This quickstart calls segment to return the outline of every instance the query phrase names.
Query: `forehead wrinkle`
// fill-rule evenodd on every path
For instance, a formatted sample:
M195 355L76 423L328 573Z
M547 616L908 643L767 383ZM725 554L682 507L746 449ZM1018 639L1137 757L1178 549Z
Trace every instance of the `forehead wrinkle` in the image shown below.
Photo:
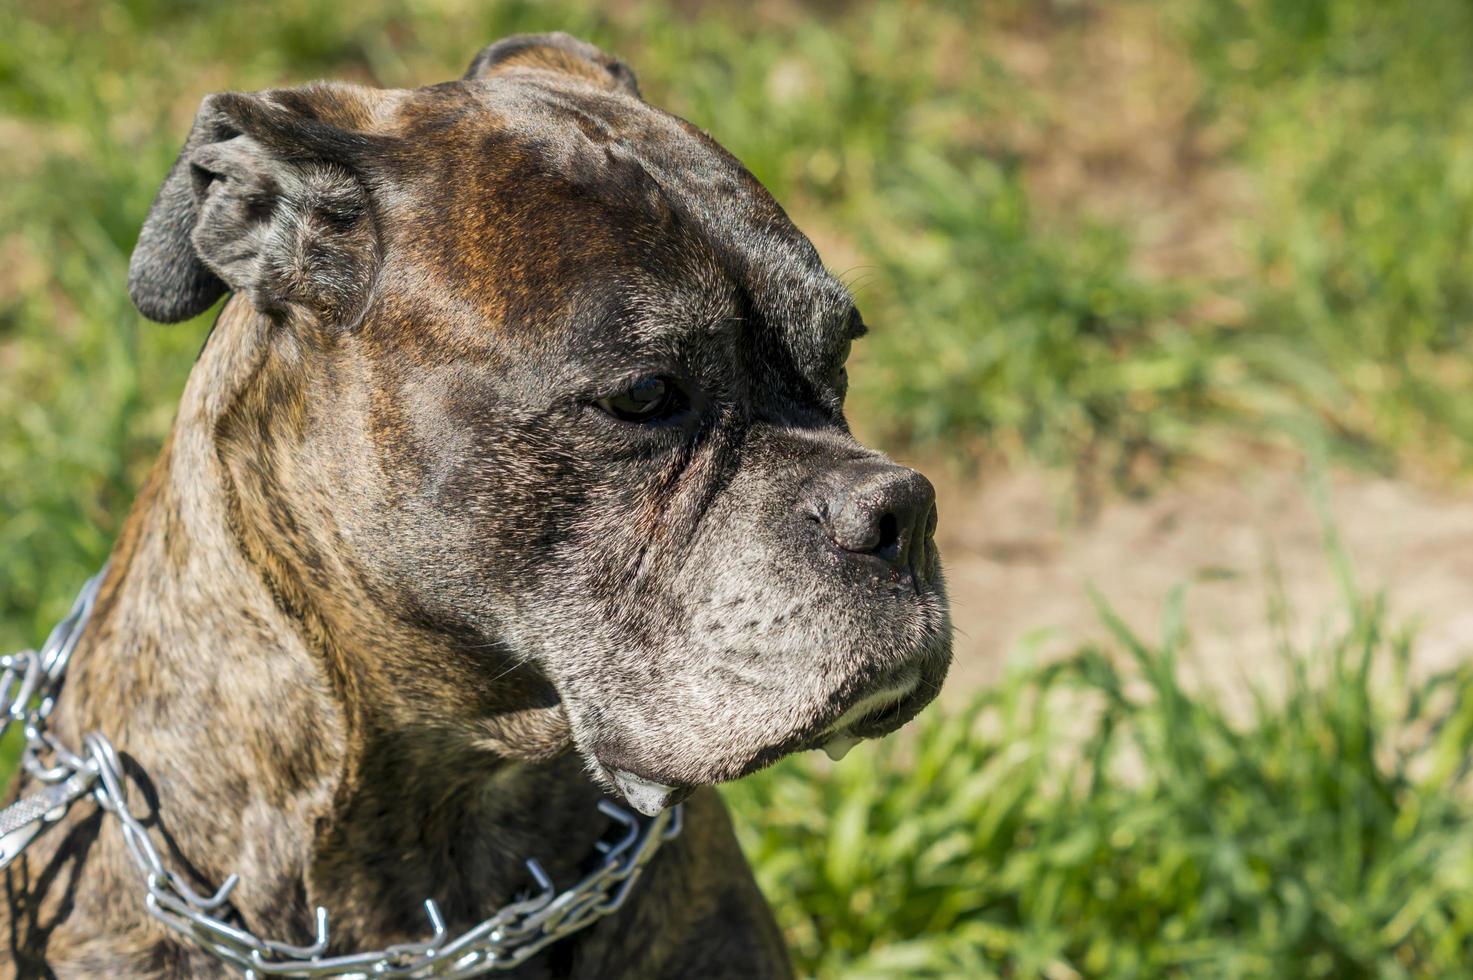
M853 338L849 320L855 308L852 297L844 287L825 273L813 276L774 305L780 311L778 323L768 323L768 329L774 336L774 340L788 351L796 366L807 366L820 370L827 369Z
M702 376L729 359L740 323L734 304L715 293L681 287L646 269L630 276L638 288L626 288L602 313L591 317L584 328L568 338L571 348L567 351L584 380L604 379L629 372L687 367Z
M625 279L617 297L590 300L599 307L611 299L622 308L599 323L594 311L571 343L588 345L605 358L658 355L675 360L696 352L711 364L739 345L777 345L800 374L824 371L844 347L852 297L824 268L812 244L793 228L785 213L737 160L699 130L646 104L593 93L569 93L538 78L464 87L478 127L500 134L499 150L511 153L540 180L574 188L614 167L638 174L647 197L619 195L597 202L622 218L617 236L590 233L579 240L579 254L598 240L610 253L588 258L601 270L618 254ZM467 271L467 280L490 284L517 281L520 264L533 260L510 246L494 246L478 238L468 252L487 253L487 261ZM509 298L493 287L482 303L497 330L509 327ZM578 305L577 292L589 296L580 280L592 270L568 268L559 308ZM524 210L515 210L476 231L491 231L507 220L529 220ZM547 329L561 320L555 309L543 309L537 319Z
M638 347L677 357L692 347L703 349L727 349L739 336L743 322L741 316L732 315L713 318L700 318L650 319L637 322L632 326L630 337Z
M856 304L846 288L834 281L833 286L816 304L814 316L814 331L820 342L839 348L846 342L853 339L852 319L856 312Z
M721 340L740 326L740 311L733 288L716 264L705 255L694 261L683 262L674 275L658 275L646 269L637 275L626 297L631 335L642 343L670 348L701 339Z

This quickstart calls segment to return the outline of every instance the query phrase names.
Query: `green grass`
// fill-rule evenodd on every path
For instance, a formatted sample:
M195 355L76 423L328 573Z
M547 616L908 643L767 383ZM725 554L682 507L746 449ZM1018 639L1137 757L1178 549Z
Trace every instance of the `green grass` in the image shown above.
M1202 112L1230 123L1241 135L1233 148L1236 163L1250 175L1261 204L1245 239L1253 255L1252 279L1234 286L1248 304L1239 350L1248 370L1294 403L1291 410L1313 412L1348 436L1388 453L1422 451L1450 468L1466 467L1473 442L1473 408L1463 396L1471 379L1468 354L1473 325L1473 136L1473 74L1466 70L1466 54L1473 41L1473 7L1458 2L1386 3L1375 0L1258 0L1250 2L1188 4L1178 8L1204 84Z
M809 754L728 788L747 846L804 973L819 976L1382 978L1465 976L1473 959L1473 797L1473 666L1418 680L1408 674L1409 639L1390 633L1378 605L1355 606L1346 629L1310 650L1283 649L1281 690L1256 690L1250 711L1236 711L1183 683L1180 601L1168 608L1161 642L1147 645L1104 611L1117 640L1113 649L1087 649L1056 666L1021 666L964 712L925 714L907 736L860 748L837 767Z

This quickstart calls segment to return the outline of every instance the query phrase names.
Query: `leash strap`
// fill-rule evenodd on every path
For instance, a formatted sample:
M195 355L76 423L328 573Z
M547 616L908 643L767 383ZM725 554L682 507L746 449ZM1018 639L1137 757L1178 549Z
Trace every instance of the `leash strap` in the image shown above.
M96 778L96 771L81 770L64 782L45 786L36 792L19 800L0 812L0 871L8 866L42 831L62 818L73 802L88 792Z
M249 977L330 977L359 980L382 977L466 978L520 966L543 948L620 909L660 845L681 833L682 805L647 819L605 799L597 807L611 822L615 837L597 842L598 867L572 886L559 892L534 858L525 862L536 892L513 902L458 936L451 936L433 898L423 902L431 933L428 939L375 951L332 955L327 909L316 908L314 942L306 947L262 938L232 923L241 921L227 903L239 879L232 873L212 896L201 896L165 864L143 825L128 807L126 784L115 748L100 732L85 735L83 754L74 754L45 730L69 661L94 606L106 567L85 584L66 617L53 629L42 649L0 657L0 738L15 723L22 723L26 740L21 763L41 787L0 811L0 871L9 865L39 835L62 819L74 803L88 795L119 821L128 851L143 878L145 910L169 929Z

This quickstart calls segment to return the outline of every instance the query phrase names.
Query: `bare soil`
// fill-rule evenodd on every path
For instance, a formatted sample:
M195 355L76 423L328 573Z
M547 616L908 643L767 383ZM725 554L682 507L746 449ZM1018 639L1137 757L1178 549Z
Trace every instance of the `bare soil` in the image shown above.
M1248 677L1271 682L1279 660L1269 607L1276 572L1291 614L1290 636L1305 646L1346 618L1346 605L1309 479L1297 471L1270 468L1190 476L1143 499L1105 501L1087 525L1072 524L1066 516L1069 490L1064 477L1026 470L940 488L940 538L957 630L956 662L946 688L953 703L998 677L1008 657L1027 652L1042 658L1060 656L1091 640L1109 638L1088 593L1092 586L1143 638L1155 641L1169 592L1187 583L1186 616L1192 639L1192 662L1205 680L1233 685ZM1473 650L1473 500L1384 478L1337 472L1327 480L1328 514L1350 560L1359 593L1385 592L1394 624L1416 626L1414 662L1420 670L1444 667Z

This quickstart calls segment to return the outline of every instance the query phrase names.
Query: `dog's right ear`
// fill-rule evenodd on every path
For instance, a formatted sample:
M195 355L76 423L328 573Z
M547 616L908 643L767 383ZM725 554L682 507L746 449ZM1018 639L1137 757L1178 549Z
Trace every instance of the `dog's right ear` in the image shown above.
M299 89L211 95L203 101L187 140L147 215L129 265L129 293L135 305L148 319L174 323L201 314L227 290L246 292L260 311L270 314L304 311L331 322L348 321L366 296L376 260L377 236L362 175L376 153L382 153L387 138L369 134L369 91L352 86L320 84Z

